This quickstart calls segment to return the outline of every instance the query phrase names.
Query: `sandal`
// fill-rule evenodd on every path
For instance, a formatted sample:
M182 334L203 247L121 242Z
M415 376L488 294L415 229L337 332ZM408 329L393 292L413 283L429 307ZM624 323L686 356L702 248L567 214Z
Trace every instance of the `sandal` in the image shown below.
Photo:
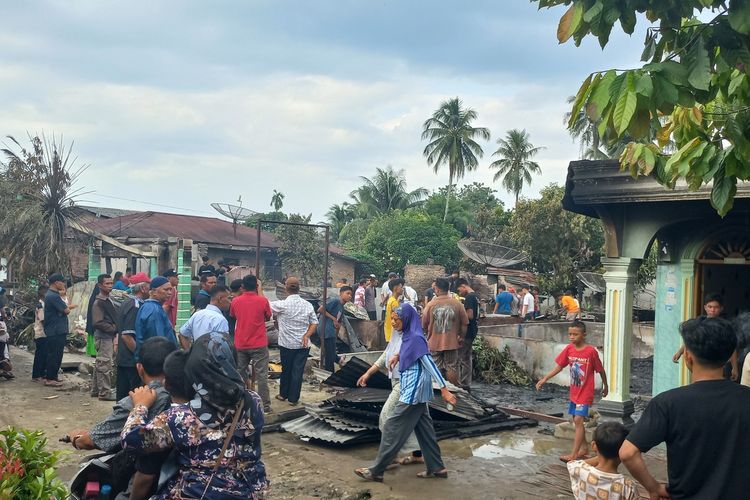
M61 387L63 386L63 382L62 381L52 380L48 380L44 382L45 387L46 386L55 387Z
M379 482L383 482L383 476L374 476L368 468L360 468L354 470L354 473L361 478L370 481Z
M424 463L424 459L421 457L417 457L413 455L409 455L402 458L397 461L398 464L403 466L407 465L422 464Z
M280 401L286 401L287 398L285 398L279 394L275 396L275 400L276 399Z
M435 478L448 479L448 473L447 469L442 469L444 470L434 472L424 471L416 474L418 478Z

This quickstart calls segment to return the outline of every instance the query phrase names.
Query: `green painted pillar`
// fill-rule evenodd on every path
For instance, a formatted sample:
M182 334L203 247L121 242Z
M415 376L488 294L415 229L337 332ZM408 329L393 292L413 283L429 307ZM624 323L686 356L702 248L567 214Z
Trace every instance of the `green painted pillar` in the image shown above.
M101 274L101 252L100 248L96 246L91 242L88 246L88 281L96 281L99 274Z
M157 259L153 257L151 258L150 259L150 273L149 275L152 279L158 275L158 268Z
M190 295L191 291L191 269L190 262L185 263L184 254L184 249L177 249L177 271L179 274L179 281L176 293L178 293L178 305L176 323L177 330L189 319L191 311Z

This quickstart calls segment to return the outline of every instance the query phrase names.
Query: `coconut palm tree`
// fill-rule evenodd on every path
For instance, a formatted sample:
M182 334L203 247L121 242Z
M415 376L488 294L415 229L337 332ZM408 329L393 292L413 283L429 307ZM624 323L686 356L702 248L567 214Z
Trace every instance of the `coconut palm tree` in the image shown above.
M397 209L405 209L419 206L428 194L428 190L424 188L419 188L408 192L403 169L395 171L391 165L385 169L377 168L375 176L371 178L365 177L360 177L364 184L350 194L355 203L357 215L361 217L369 217L384 214Z
M544 147L535 147L529 140L529 134L524 130L513 129L507 132L506 137L498 139L497 143L501 146L492 154L500 158L490 164L490 168L498 169L493 179L496 182L502 178L502 185L508 192L514 194L516 206L524 184L529 185L532 181L532 174L541 174L541 169L538 163L531 160Z
M331 235L333 241L338 241L340 235L345 226L355 218L355 211L354 206L347 202L343 202L342 204L335 204L330 207L326 214L327 223L330 227Z
M53 137L51 141L45 137L29 136L31 146L28 151L13 137L8 137L10 145L1 149L6 159L0 161L0 252L13 267L15 279L24 282L27 278L43 276L51 272L70 273L70 256L66 241L72 234L70 228L75 227L78 216L74 203L75 198L82 190L74 188L76 181L86 166L74 167L76 159L71 157L72 146L65 146L61 138L59 142Z
M278 191L274 188L270 206L273 207L275 212L279 212L283 206L283 201L285 197L283 193Z
M422 140L429 141L423 152L428 164L433 167L436 174L444 164L448 168L449 180L444 215L444 223L447 218L451 193L454 181L463 178L466 172L476 169L478 165L478 158L483 157L483 148L474 140L478 138L488 141L490 137L490 131L486 128L472 126L472 122L477 119L477 114L472 108L464 108L461 100L457 97L442 102L439 107L423 125Z

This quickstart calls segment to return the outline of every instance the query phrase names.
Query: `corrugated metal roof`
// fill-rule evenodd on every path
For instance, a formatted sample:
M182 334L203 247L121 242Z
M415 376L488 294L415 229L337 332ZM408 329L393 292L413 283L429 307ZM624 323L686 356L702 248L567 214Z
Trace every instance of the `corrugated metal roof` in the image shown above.
M191 239L196 242L227 245L252 246L256 244L257 233L255 229L238 223L236 227L237 233L235 238L233 224L218 218L148 211L107 219L96 220L92 224L92 229L112 237L149 238L161 239L172 237ZM265 248L279 248L279 243L271 233L261 232L261 245Z
M356 388L358 379L370 368L370 364L356 357L354 357L347 361L341 369L335 372L322 383L339 387L345 387ZM383 389L391 390L391 385L390 380L383 372L378 371L369 378L367 382L368 388Z
M379 430L363 429L355 431L348 431L337 429L333 427L324 421L318 419L311 415L306 415L297 419L282 424L282 427L285 431L293 433L303 438L311 439L324 442L342 445L347 445L371 442L377 442L381 436Z
M240 223L236 225L236 236L232 222L211 217L148 211L137 212L110 218L95 218L89 224L93 230L114 237L163 239L169 237L189 239L201 243L255 247L257 239L257 230ZM269 249L276 249L280 247L280 243L272 233L261 231L261 247ZM357 260L344 255L345 250L330 244L329 249L332 254L353 260ZM87 207L86 210L112 211L113 215L119 210L99 207Z

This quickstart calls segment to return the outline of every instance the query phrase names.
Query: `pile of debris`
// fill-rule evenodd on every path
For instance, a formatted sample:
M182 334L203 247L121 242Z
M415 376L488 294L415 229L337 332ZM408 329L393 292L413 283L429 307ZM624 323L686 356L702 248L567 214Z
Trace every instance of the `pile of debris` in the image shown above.
M391 391L390 381L383 373L378 372L368 379L368 387L360 388L356 386L357 381L371 366L355 356L347 362L340 370L330 375L323 383L338 388L337 394L319 404L306 406L306 415L280 425L283 429L296 435L305 440L335 446L346 446L379 441L378 418L383 406ZM506 413L481 401L467 392L454 387L449 387L457 396L457 403L450 411L437 390L436 397L429 404L438 439L461 438L482 435L504 430L536 426L538 421L525 418L512 417Z

